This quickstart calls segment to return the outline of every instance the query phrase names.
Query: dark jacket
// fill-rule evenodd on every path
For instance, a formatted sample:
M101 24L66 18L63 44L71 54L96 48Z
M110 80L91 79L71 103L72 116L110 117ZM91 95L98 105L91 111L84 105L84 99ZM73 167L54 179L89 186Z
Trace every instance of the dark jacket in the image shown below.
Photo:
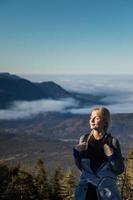
M119 143L117 139L113 137L112 138L109 142L111 144L107 144L112 148L113 148L113 152L114 152L112 156L108 158L108 160L101 165L98 169L94 175L94 172L91 170L90 165L90 161L89 159L81 158L80 155L79 151L74 148L74 156L75 162L77 166L82 172L80 179L79 184L75 191L75 200L85 200L86 195L87 191L88 183L90 183L96 187L97 194L98 198L98 200L104 200L108 199L113 200L119 200L121 199L116 185L116 179L117 175L122 173L124 170L124 165ZM83 136L80 138L80 142L85 140Z

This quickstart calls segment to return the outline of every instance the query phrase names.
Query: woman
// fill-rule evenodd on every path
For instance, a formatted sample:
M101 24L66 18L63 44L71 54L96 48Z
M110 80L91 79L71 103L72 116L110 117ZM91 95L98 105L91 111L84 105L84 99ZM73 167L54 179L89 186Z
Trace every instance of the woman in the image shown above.
M80 178L79 184L75 192L75 200L104 200L108 199L113 200L121 200L119 193L116 186L116 177L124 171L124 165L119 143L117 139L107 132L108 128L110 124L110 113L108 109L104 107L97 107L92 110L89 122L91 130L91 133L80 137L79 143L74 149L74 154L75 162L77 166L82 172Z

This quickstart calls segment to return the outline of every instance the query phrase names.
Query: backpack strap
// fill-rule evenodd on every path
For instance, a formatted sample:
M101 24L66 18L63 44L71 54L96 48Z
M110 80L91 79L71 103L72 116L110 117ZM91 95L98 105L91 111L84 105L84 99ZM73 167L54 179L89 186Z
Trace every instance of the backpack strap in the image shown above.
M111 148L113 145L113 138L111 134L110 133L106 133L103 140L103 144L106 144L110 146Z
M87 142L88 140L89 134L85 134L83 140L83 142Z
M92 135L92 132L89 133L84 135L80 137L80 142L86 142L87 143Z

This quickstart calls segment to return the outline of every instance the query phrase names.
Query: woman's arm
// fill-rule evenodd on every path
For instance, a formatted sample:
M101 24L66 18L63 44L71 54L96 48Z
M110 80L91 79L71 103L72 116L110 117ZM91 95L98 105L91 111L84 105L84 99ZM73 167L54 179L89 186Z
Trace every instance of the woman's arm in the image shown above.
M76 145L73 149L73 154L75 163L79 170L80 169L82 171L81 163L81 159L80 152L84 150L86 148L86 144L88 144L84 141L86 137L88 134L84 135L82 135L79 140L79 144Z
M78 150L74 147L73 150L73 154L75 163L79 170L82 171L81 162L81 158Z
M117 139L116 138L112 138L112 142L111 147L107 144L104 145L104 149L105 153L107 156L111 165L112 169L115 173L119 175L119 174L123 173L124 169L124 160L121 153L120 145Z

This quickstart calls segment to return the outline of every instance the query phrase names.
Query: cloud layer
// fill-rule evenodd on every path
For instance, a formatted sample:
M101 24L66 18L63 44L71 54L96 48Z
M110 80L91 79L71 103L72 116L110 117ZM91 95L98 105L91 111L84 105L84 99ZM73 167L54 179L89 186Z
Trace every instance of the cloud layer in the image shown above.
M133 76L99 76L93 75L91 76L47 76L35 77L29 78L33 81L46 81L51 80L62 86L64 88L70 91L74 91L96 95L105 95L103 106L109 105L107 107L110 109L111 113L133 113ZM0 110L0 119L13 119L30 117L39 113L54 112L52 111L63 112L69 112L75 114L88 114L93 107L98 105L94 105L90 107L82 108L78 108L78 103L73 99L67 99L69 98L56 101L58 100L42 100L29 102L25 101L21 102L14 102L12 108L5 110Z
M55 111L62 112L66 109L72 107L76 107L77 103L74 99L68 98L60 100L47 100L29 101L24 101L14 102L11 108L6 110L0 110L0 119L14 119L27 118L40 113L53 112L57 112Z

